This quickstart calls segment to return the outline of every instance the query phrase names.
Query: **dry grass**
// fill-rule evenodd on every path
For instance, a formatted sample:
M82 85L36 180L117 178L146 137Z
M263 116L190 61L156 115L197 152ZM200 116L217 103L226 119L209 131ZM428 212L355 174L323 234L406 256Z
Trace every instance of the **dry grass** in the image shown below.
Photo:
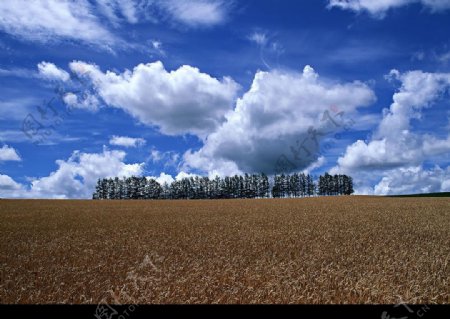
M400 297L408 303L449 303L450 201L445 198L381 198L352 196L343 198L321 198L282 200L176 201L41 201L0 200L0 228L1 266L0 303L97 303L101 300L119 303L397 303Z

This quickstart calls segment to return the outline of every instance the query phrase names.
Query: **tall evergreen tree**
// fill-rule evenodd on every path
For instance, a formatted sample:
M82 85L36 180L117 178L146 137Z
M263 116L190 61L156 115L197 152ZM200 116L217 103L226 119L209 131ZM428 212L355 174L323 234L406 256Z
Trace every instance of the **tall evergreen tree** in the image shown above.
M309 173L306 178L307 184L307 195L309 196L313 196L315 193L315 189L316 189L314 181L311 175Z

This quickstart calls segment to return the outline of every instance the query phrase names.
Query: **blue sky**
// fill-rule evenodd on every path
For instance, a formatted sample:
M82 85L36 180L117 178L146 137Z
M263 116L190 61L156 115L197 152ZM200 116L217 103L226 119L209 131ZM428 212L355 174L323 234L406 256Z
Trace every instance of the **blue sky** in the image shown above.
M263 171L267 173L303 171L316 175L326 172L348 174L354 177L357 193L379 195L439 191L450 191L450 124L449 99L450 77L450 0L390 0L381 2L364 0L246 1L203 0L142 0L22 1L4 0L0 5L0 197L49 198L89 198L98 177L145 175L164 183L193 174L214 176Z

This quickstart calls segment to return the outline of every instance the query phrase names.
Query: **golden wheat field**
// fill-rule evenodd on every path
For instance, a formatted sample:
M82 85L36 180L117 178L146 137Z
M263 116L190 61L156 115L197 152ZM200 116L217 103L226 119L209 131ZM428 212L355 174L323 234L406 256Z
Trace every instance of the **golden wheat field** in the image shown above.
M347 197L291 199L183 201L69 201L35 200L0 200L0 220L1 270L0 303L7 303L130 303L398 303L400 298L407 303L449 303L450 200L445 198L384 198L351 196Z

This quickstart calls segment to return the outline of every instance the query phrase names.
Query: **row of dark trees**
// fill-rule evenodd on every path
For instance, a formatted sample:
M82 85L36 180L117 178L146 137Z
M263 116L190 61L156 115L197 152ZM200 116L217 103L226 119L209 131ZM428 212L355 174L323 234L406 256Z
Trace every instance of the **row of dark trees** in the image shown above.
M262 174L246 174L242 176L237 175L229 177L209 179L208 177L190 177L175 181L170 184L165 183L161 185L156 180L144 177L136 177L99 179L92 199L219 199L242 198L270 198L301 197L319 195L349 195L353 193L353 183L352 178L346 175L328 175L320 176L317 184L310 174L275 175L271 183L267 175Z
M319 177L318 186L318 195L350 195L354 193L352 177L345 175L331 175L325 172L325 175Z
M272 189L272 197L276 198L293 197L299 197L312 196L316 194L316 185L312 176L311 175L299 174L295 173L291 175L274 175L274 183Z

